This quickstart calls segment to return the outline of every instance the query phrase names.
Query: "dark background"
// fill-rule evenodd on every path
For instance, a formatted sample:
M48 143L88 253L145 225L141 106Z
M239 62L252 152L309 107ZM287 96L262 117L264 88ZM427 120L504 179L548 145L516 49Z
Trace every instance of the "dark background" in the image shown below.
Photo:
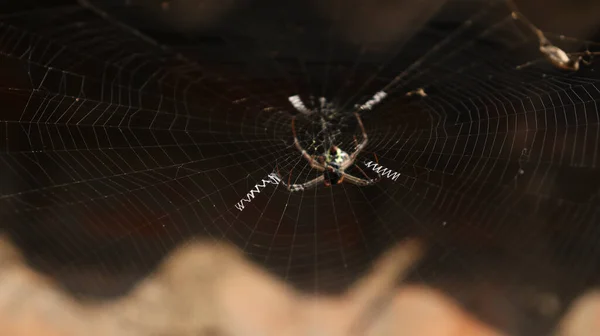
M25 251L32 265L54 277L75 296L108 298L123 294L178 244L199 237L228 241L238 246L253 260L301 290L316 293L340 293L363 273L382 251L410 236L421 236L430 246L429 254L409 279L443 289L483 320L515 335L545 334L574 296L598 283L600 255L598 222L600 174L597 155L600 142L598 61L576 73L558 71L542 61L519 72L515 66L540 57L534 37L526 26L512 20L504 1L241 1L4 1L0 8L0 172L0 218L2 226ZM240 213L233 205L277 165L300 182L315 177L292 145L290 119L296 112L286 99L292 95L326 97L339 105L340 147L349 149L357 132L352 108L385 87L389 95L384 102L362 116L370 141L364 160L377 153L382 165L403 174L396 182L385 180L368 189L345 185L293 194L269 186ZM600 41L600 6L593 1L528 1L516 2L523 12L566 52L598 50L598 45L584 41ZM316 126L311 118L298 117L300 141L308 148ZM406 92L425 86L428 98L405 97ZM560 302L557 311L542 309L547 300Z

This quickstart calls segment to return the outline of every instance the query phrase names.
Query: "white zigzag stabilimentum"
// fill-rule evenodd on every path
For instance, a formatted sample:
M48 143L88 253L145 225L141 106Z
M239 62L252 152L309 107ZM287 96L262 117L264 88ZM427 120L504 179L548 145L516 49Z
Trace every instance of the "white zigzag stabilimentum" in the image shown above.
M384 176L393 180L394 181L396 181L401 174L393 171L380 165L377 163L370 161L364 163L367 167L372 169L375 172L382 176Z
M259 195L260 191L259 187L265 188L267 183L268 184L273 184L277 185L281 182L280 181L279 177L274 173L272 173L268 175L268 180L263 179L262 178L261 183L256 184L252 190L246 195L246 198L242 198L235 206L239 211L242 211L245 207L243 202L245 201L250 204L251 200L255 198L255 193Z

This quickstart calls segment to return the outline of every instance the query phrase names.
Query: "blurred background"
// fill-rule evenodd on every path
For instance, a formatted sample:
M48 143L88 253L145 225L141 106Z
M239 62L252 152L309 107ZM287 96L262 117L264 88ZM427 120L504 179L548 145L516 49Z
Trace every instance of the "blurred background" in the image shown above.
M600 281L600 160L600 63L593 59L576 72L561 71L542 59L534 33L521 22L512 19L507 2L471 0L393 1L150 0L4 1L0 7L0 227L20 246L32 267L51 276L75 297L106 299L123 295L180 243L199 237L230 242L271 273L306 293L333 294L342 292L363 273L381 253L407 237L421 236L432 248L409 280L441 289L486 323L517 336L543 334L552 328L571 299ZM285 178L300 184L318 176L294 147L290 123L295 114L299 140L312 154L320 154L319 119L297 112L287 98L298 94L309 110L317 110L323 96L335 111L330 126L340 147L350 153L360 133L352 113L382 89L388 96L370 110L360 111L370 141L358 164L377 156L382 166L402 174L397 181L384 178L376 185L363 188L347 184L292 193L269 184L241 212L233 206L277 166ZM553 43L568 53L600 51L600 3L590 0L522 0L514 3ZM406 94L422 87L427 96ZM517 71L516 66L532 61L536 63Z

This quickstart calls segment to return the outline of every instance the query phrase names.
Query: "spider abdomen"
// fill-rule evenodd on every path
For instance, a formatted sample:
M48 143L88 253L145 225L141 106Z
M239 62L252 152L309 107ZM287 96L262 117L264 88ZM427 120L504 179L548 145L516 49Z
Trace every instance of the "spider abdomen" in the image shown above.
M339 172L339 167L336 163L331 163L328 165L335 169L333 170L326 170L324 173L324 177L326 184L330 184L332 185L336 184L341 183L342 179L342 175L340 171Z
M325 172L325 180L327 183L332 185L337 184L341 182L342 177L341 173L328 171L329 172Z

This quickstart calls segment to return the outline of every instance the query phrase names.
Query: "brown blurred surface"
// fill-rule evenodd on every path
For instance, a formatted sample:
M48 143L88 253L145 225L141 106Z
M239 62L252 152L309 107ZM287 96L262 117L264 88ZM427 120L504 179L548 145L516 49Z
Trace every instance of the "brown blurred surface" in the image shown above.
M6 239L1 239L0 245L0 335L23 336L113 335L118 336L156 335L191 336L291 335L296 336L321 334L333 336L358 335L497 336L501 334L467 314L450 299L436 290L420 286L405 286L392 291L385 291L398 268L405 269L415 262L407 245L397 247L380 259L371 272L342 296L305 296L267 274L246 260L232 247L211 243L194 242L183 246L171 254L155 273L142 281L126 296L113 300L98 302L76 300L60 290L54 283L27 267L16 248ZM598 325L597 315L600 311L600 297L595 293L579 301L561 324L559 336L595 336ZM382 292L391 295L380 308L370 313L364 308ZM356 330L356 321L363 320L366 315L368 322Z
M314 335L316 331L330 335L351 335L354 322L362 318L369 301L390 285L389 271L396 272L394 264L404 269L416 260L402 258L406 246L384 257L364 280L359 282L345 295L338 297L314 297L302 295L248 262L234 248L213 243L191 243L173 252L157 271L141 282L126 296L109 301L97 302L75 300L56 287L51 281L28 268L18 252L5 238L0 242L0 261L2 265L0 279L0 335L26 336L109 335L154 335L193 336L206 335ZM390 303L383 306L365 327L365 335L499 335L466 314L446 297L433 290L417 286L410 286L396 291Z

